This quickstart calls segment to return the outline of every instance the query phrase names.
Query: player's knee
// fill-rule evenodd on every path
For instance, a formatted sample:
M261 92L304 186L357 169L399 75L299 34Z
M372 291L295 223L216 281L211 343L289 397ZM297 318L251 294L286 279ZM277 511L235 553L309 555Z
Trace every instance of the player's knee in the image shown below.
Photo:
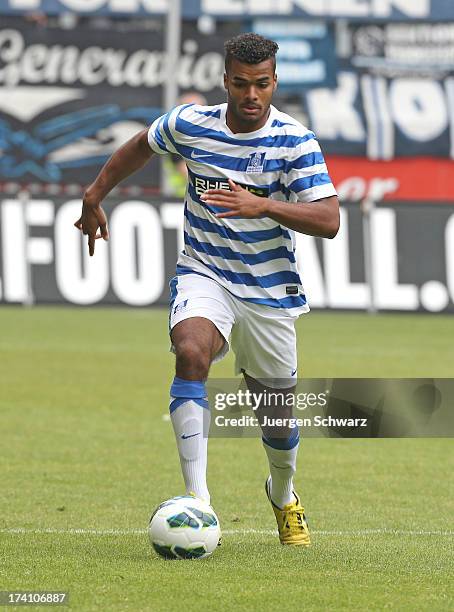
M210 364L210 359L209 352L192 340L185 340L178 343L176 347L176 367L178 375L195 376L200 380L207 378Z

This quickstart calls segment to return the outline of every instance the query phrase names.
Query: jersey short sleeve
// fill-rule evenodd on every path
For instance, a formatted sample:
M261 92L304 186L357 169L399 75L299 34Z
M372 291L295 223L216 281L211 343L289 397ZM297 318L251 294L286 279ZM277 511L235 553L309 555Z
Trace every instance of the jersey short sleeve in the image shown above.
M286 167L286 178L285 183L288 190L297 196L298 201L304 202L308 202L332 196L337 194L328 172L324 158L318 142L313 132L307 131L301 139Z
M174 154L178 153L175 146L176 142L176 135L174 127L174 123L175 117L181 109L181 105L161 116L153 122L148 131L148 143L153 151L158 154L164 154L169 153Z

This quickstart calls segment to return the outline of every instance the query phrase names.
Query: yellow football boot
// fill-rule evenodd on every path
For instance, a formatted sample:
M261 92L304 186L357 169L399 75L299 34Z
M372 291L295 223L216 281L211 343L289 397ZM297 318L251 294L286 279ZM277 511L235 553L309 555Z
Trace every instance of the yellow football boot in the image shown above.
M296 500L286 505L281 509L274 504L270 495L270 476L265 483L265 488L267 496L272 506L276 518L279 534L280 543L284 545L303 546L309 546L311 542L307 523L303 507L297 494L293 492Z

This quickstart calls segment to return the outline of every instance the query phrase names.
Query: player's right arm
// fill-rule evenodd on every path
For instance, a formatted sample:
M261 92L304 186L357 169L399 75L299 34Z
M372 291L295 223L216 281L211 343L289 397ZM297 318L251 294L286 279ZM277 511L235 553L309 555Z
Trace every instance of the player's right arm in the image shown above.
M154 152L149 143L148 136L149 129L146 128L134 136L117 150L110 158L103 167L94 181L86 190L83 197L82 212L81 217L74 223L75 227L81 230L84 235L88 235L89 256L94 255L95 240L99 238L108 239L107 219L101 203L111 190L123 180L141 168L147 163Z

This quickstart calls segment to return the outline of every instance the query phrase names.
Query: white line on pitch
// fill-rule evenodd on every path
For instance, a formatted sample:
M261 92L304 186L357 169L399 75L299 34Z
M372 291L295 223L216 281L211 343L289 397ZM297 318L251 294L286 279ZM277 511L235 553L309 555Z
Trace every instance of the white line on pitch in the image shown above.
M335 536L358 537L373 535L418 536L439 536L450 537L454 536L454 531L450 530L406 530L386 528L380 529L348 530L313 530L311 533L315 535L326 536ZM147 533L146 529L78 529L64 529L44 528L40 529L28 528L1 528L0 533L7 534L36 534L79 535L97 535L101 536L118 535L142 535ZM265 529L243 528L245 529L230 529L222 530L223 535L246 535L250 534L267 535L275 535L277 530Z

